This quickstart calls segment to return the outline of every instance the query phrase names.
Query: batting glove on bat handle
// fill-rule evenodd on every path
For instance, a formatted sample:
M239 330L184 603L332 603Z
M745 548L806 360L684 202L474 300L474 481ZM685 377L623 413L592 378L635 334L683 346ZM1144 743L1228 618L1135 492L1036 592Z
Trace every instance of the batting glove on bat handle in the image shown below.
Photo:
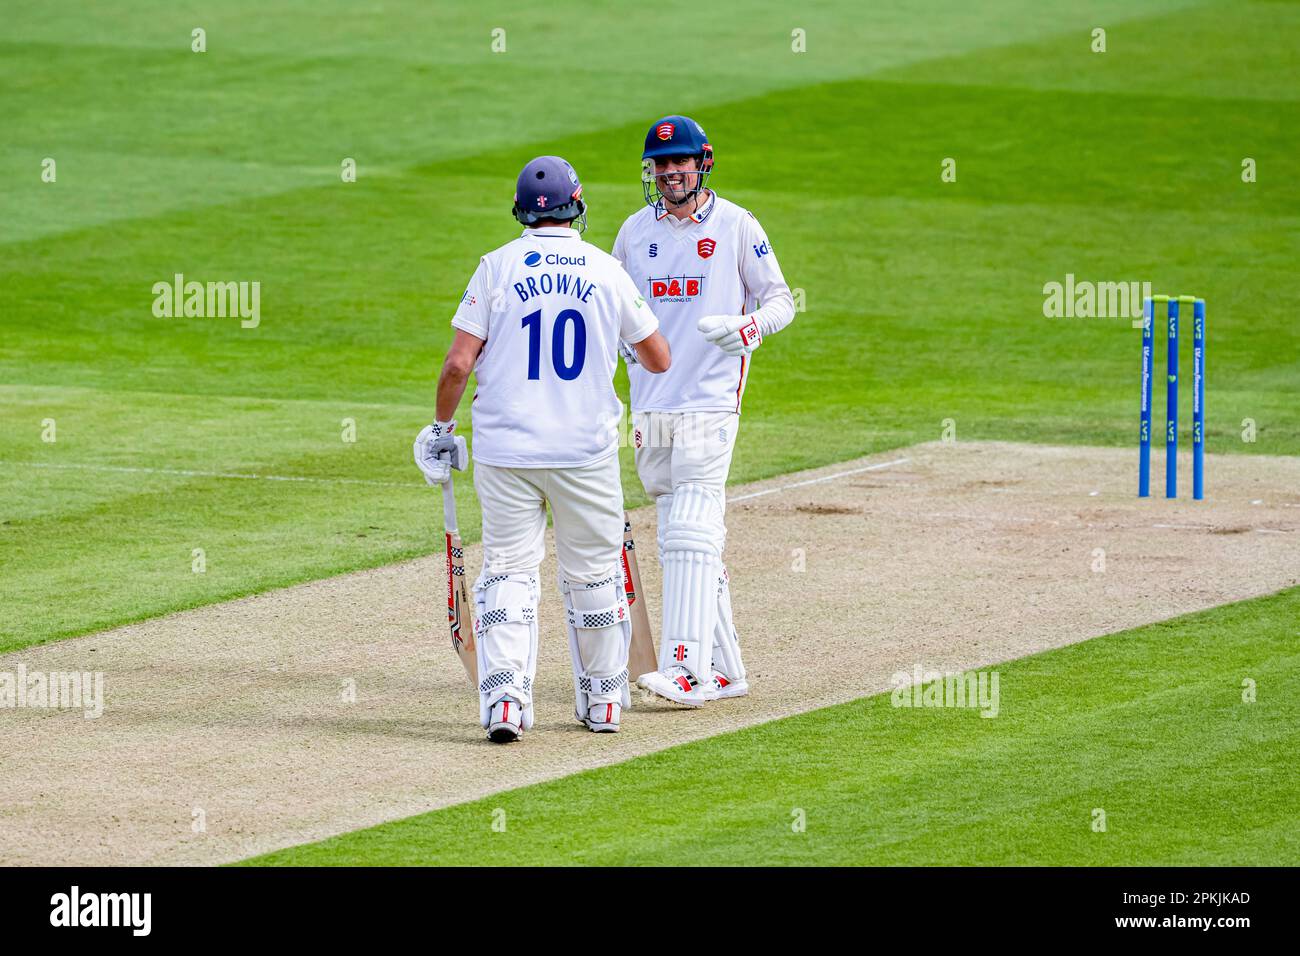
M464 436L454 434L455 421L447 422L437 422L422 429L415 441L413 450L415 461L429 484L443 484L449 479L451 469L464 470L468 462L468 450Z

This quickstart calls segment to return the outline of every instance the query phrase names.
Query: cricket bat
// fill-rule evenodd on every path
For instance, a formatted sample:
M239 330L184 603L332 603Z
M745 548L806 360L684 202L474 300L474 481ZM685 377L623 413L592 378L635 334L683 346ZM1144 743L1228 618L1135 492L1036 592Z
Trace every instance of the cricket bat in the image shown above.
M475 638L475 624L473 608L470 602L465 575L463 546L459 535L453 482L450 476L443 486L444 519L446 538L447 598L448 620L453 648L468 676L472 687L477 688L478 683Z
M622 558L625 593L631 616L632 637L629 652L628 668L630 681L635 681L640 675L658 669L658 658L643 592L629 517L625 514L625 522Z

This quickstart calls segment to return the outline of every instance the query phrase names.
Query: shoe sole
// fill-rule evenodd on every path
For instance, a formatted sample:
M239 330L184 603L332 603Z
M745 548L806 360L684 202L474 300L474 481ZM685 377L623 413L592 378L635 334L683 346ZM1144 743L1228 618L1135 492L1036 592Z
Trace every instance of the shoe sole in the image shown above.
M494 743L503 744L514 742L521 738L522 733L516 729L510 726L498 726L490 729L488 733L488 739Z
M662 699L678 705L692 709L697 709L703 706L707 701L698 697L693 699L682 699L673 695L669 692L654 686L638 678L637 685Z
M749 687L746 681L740 681L738 682L733 682L723 689L719 691L712 691L708 698L710 701L747 696L749 693Z

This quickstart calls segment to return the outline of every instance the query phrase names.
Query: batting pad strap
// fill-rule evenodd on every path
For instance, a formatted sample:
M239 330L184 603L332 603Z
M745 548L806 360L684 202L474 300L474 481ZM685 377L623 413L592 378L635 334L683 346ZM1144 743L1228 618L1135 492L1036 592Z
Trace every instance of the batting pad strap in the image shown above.
M501 574L486 577L477 582L475 589L479 607L478 632L485 632L500 625L517 622L531 625L536 621L537 583L535 574Z
M629 619L621 564L609 575L597 581L586 583L576 583L561 579L561 589L566 598L565 604L568 623L575 628L589 630L615 626Z
M578 689L585 694L600 694L604 695L616 693L628 685L628 672L626 668L619 673L612 676L602 677L595 677L585 674L578 675Z
M536 609L531 606L507 606L486 609L479 618L478 625L480 632L488 630L492 627L511 622L533 623L536 619Z
M578 609L571 607L566 607L569 623L576 628L585 629L593 629L614 626L627 618L626 603L617 603L611 606L593 609Z
M494 673L480 681L479 692L486 695L501 687L517 687L530 694L532 687L532 679L529 675L510 670L502 670Z

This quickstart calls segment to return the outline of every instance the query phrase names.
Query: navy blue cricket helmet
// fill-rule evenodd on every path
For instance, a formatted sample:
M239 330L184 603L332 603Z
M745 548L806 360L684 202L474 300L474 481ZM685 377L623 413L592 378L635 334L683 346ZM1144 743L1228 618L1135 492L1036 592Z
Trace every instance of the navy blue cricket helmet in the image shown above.
M582 186L574 169L566 160L557 156L540 156L529 162L519 174L512 212L520 223L530 226L543 219L564 221L577 219L580 231L586 227L586 205L582 198Z
M662 196L654 169L654 159L678 156L697 156L699 173L695 187L687 192L687 198L696 195L703 189L714 164L712 147L701 125L692 119L681 115L670 115L659 120L651 126L646 136L642 159L642 179L644 196L648 204L655 205Z

